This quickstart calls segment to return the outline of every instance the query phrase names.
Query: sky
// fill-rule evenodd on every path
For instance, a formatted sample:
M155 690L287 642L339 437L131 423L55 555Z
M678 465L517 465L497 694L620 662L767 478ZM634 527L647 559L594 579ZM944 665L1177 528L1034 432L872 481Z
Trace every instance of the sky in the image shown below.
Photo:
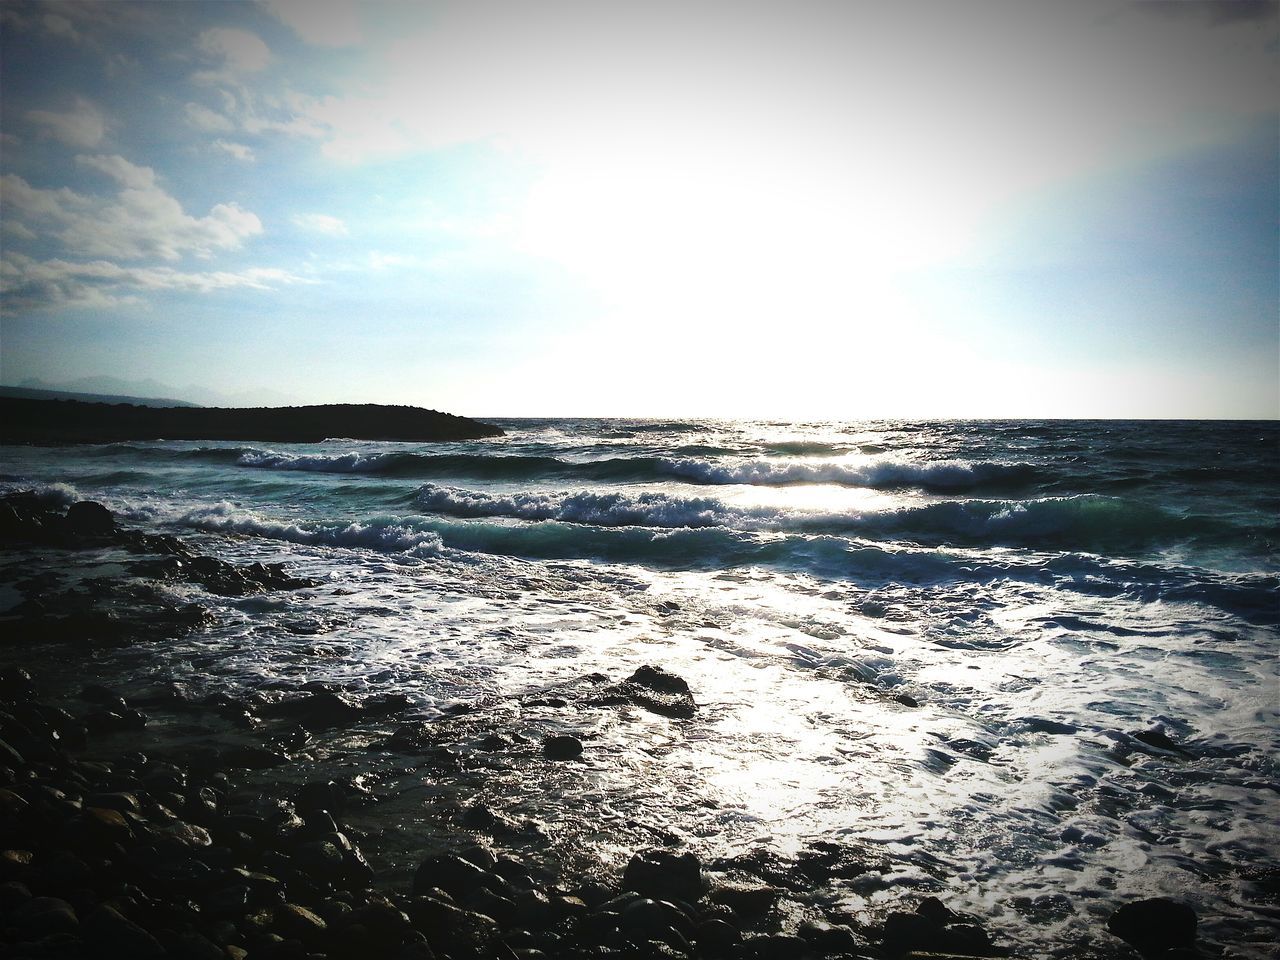
M72 385L103 376L192 397L212 391L244 403L401 402L477 416L1008 417L1280 417L1279 6L1252 0L789 2L350 2L0 3L0 382Z

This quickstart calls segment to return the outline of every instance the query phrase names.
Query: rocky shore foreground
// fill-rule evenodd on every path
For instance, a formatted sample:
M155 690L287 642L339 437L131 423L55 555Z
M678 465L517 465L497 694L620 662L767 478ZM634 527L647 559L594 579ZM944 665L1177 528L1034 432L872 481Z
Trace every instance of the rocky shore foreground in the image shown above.
M90 403L73 400L49 400L0 397L0 443L94 443L145 440L208 440L290 442L318 442L328 438L367 440L433 442L470 440L503 435L501 428L464 417L415 407L368 404L336 404L273 408L152 407L120 403Z
M363 694L315 682L211 695L171 681L127 692L92 680L103 657L202 630L210 615L201 605L166 606L140 584L145 580L195 583L210 593L235 596L305 589L311 583L274 564L236 565L199 553L177 537L122 529L108 510L92 501L59 508L28 494L0 500L0 549L10 558L5 583L24 599L0 614L0 952L15 958L190 958L198 960L619 958L727 958L731 960L912 960L1010 955L979 918L908 890L873 922L796 905L838 878L892 867L869 862L836 844L819 844L791 861L767 852L707 863L676 841L632 848L620 872L528 857L539 840L535 826L511 821L455 787L489 775L474 755L547 767L578 763L587 744L567 733L532 740L517 730L495 729L477 708L425 720L398 694ZM1196 947L1197 914L1184 904L1154 898L1119 904L1085 957L1176 959L1209 956ZM565 711L627 708L685 721L697 711L695 691L659 664L619 677L587 676L554 693ZM54 558L97 549L132 557L126 578L59 593L52 579L21 559L38 553ZM411 818L401 788L409 780L434 784ZM395 775L364 776L373 764L335 742L383 759ZM405 845L391 821L421 823L418 840Z

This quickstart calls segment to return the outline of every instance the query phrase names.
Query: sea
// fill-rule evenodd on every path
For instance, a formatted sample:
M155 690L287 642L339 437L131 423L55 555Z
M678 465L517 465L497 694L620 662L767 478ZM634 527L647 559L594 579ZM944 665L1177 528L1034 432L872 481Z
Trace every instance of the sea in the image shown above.
M696 852L707 862L763 851L782 860L819 849L855 850L881 868L825 879L829 899L851 916L875 917L909 890L982 915L998 941L1048 956L1091 941L1120 902L1168 896L1196 907L1205 944L1230 957L1275 956L1280 836L1280 426L1276 422L1032 421L791 421L487 418L507 432L497 439L439 444L330 440L317 444L155 441L3 450L3 487L105 503L128 526L176 534L223 560L277 562L321 584L305 590L229 599L184 583L162 587L215 611L213 626L153 650L153 672L210 689L241 690L303 679L408 695L425 718L542 693L594 673L618 681L645 663L685 678L699 707L692 721L647 715L582 731L573 715L545 723L584 735L584 761L556 779L552 814L545 782L529 783L549 827L608 860L625 862L626 845L610 840L612 823ZM520 807L519 784L493 804Z

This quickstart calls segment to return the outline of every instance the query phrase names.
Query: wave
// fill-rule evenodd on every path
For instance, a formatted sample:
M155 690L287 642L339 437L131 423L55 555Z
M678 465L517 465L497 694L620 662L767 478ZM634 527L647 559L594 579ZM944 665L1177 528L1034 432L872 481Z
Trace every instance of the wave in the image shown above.
M397 517L377 517L364 521L310 522L284 521L262 517L225 501L163 516L166 523L214 533L239 534L306 545L370 549L381 552L426 556L439 553L444 543L436 532L415 527L413 523ZM154 509L145 507L131 512L157 520Z
M666 528L720 526L731 520L733 512L715 498L688 498L653 492L637 493L580 491L563 493L551 492L526 492L507 494L492 494L426 484L417 491L416 502L427 511L451 516L476 518L503 517L533 521L555 520L572 523L606 526L640 526Z
M638 457L577 461L551 456L459 454L422 454L409 452L301 454L251 450L239 452L235 462L240 466L267 469L346 473L386 474L426 478L443 476L519 480L563 478L603 481L649 482L674 479L704 485L751 485L780 486L819 483L882 489L913 487L934 491L970 490L977 488L1019 488L1048 479L1032 464L950 460L919 463L896 460L847 461L747 460L715 460L693 457Z
M1224 574L1167 564L1125 562L1085 553L1011 555L970 549L883 543L829 534L761 532L719 527L662 529L634 526L612 527L561 522L514 523L490 520L383 515L357 521L303 522L267 518L224 501L175 513L158 514L153 506L133 510L134 517L145 513L170 525L217 533L257 537L307 545L360 549L427 559L452 552L507 555L540 560L586 559L670 569L776 568L868 585L881 584L1017 581L1043 584L1095 594L1123 595L1147 602L1195 602L1231 611L1254 623L1271 624L1280 619L1273 597L1280 580L1273 574Z
M1181 515L1152 505L1115 498L1092 496L1061 497L1030 500L949 500L869 512L833 512L733 506L713 497L688 497L658 492L539 491L498 494L426 484L415 495L416 504L427 513L463 518L501 518L611 527L635 526L661 529L727 527L752 532L793 532L902 540L919 544L1012 545L1067 550L1111 551L1125 549L1143 550L1178 541L1238 542L1252 534L1217 518Z

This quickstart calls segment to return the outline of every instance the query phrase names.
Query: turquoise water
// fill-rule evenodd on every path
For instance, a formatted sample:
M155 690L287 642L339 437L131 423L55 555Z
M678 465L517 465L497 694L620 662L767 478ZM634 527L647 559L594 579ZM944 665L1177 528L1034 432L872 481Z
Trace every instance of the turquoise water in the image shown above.
M320 678L405 691L428 712L459 702L523 693L598 670L614 676L644 662L660 662L689 680L701 709L690 726L648 717L663 762L646 767L630 730L599 730L598 745L618 762L600 769L591 789L562 784L564 803L598 818L602 794L645 796L628 816L646 818L711 857L768 844L785 854L821 838L864 844L903 864L894 883L932 890L993 916L1012 942L1075 942L1124 897L1165 893L1195 902L1212 940L1254 957L1275 915L1248 877L1277 854L1277 642L1280 638L1280 430L1275 423L895 422L815 423L497 419L507 437L442 445L328 441L319 445L134 442L93 447L4 449L4 485L105 502L130 524L188 535L227 559L282 560L326 586L288 597L232 601L181 588L219 613L217 627L157 653L158 669L212 686L252 686L273 678ZM872 914L889 894L850 879L833 892L847 910ZM1186 752L1159 751L1133 734L1159 728ZM299 654L319 635L341 651L318 661Z

